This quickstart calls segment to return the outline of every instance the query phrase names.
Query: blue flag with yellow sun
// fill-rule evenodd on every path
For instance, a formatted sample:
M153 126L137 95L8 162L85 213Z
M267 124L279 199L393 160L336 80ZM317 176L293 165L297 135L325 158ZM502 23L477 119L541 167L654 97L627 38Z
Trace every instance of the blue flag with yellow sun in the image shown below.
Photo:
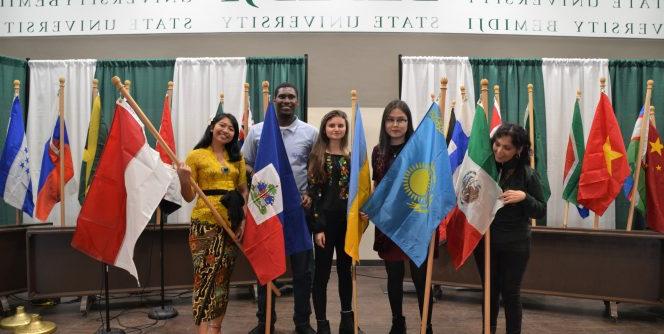
M392 165L362 209L376 226L381 231L397 244L419 267L427 257L427 249L433 233L441 221L456 204L456 199L452 181L450 165L439 107L436 103L432 103L431 107Z

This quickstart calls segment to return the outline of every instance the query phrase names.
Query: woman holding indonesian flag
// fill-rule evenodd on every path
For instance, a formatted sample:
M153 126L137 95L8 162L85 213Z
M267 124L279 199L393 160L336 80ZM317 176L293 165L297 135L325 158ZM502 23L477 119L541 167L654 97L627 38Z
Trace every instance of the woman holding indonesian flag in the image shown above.
M506 322L506 333L511 334L521 333L522 309L520 298L520 288L529 257L531 239L530 218L543 218L546 214L546 202L543 197L541 183L537 172L529 166L529 154L531 147L528 135L523 127L513 124L503 124L496 131L491 139L493 151L499 175L499 185L503 192L500 196L504 206L498 210L491 225L491 276L490 321L491 333L496 333L496 327L500 297L504 303ZM480 275L484 282L484 242L482 241L475 250L474 254Z
M209 123L201 140L187 156L186 162L177 167L181 185L181 192L184 199L190 202L196 197L190 182L190 175L214 204L219 214L230 222L237 236L241 239L244 228L243 208L248 192L245 163L240 151L238 141L239 129L237 120L230 114L218 114ZM237 254L237 246L223 228L215 223L212 213L199 197L192 214L189 241L194 268L193 307L193 315L199 334L209 333L214 334L221 334L221 325L228 303L230 278Z

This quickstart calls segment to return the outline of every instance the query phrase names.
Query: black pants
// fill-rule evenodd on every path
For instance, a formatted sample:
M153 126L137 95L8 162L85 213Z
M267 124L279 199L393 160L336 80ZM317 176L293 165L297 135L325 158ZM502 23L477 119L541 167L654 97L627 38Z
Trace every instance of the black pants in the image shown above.
M502 298L505 311L506 325L506 334L517 334L521 333L522 318L522 306L520 296L521 285L528 261L530 253L530 239L526 239L518 241L505 243L491 243L491 272L490 282L491 286L490 303L490 324L493 333L495 331L499 309L499 298ZM474 252L475 259L482 281L484 285L484 243L482 240Z
M352 281L351 270L352 258L344 251L346 230L346 216L345 212L324 211L323 213L326 217L327 225L324 231L325 235L325 247L322 248L315 244L315 267L313 285L313 304L317 320L326 320L327 285L330 277L333 255L336 249L337 260L336 264L338 280L338 289L341 306L341 311L352 311Z
M312 270L313 258L311 249L303 252L296 253L289 256L291 268L293 276L294 313L293 318L295 325L300 325L309 324L309 319L311 312L310 298L312 283ZM259 323L265 323L266 299L266 286L258 285L258 310L256 314ZM276 322L275 303L275 298L272 298L271 317L271 323Z
M403 316L402 308L403 292L403 282L405 271L405 261L384 261L387 274L387 282L388 296L393 318L399 317ZM416 289L420 314L422 314L426 281L426 260L419 268L411 260L407 260L410 266L411 277ZM428 318L427 325L431 325L431 316L433 300L431 293L429 299Z

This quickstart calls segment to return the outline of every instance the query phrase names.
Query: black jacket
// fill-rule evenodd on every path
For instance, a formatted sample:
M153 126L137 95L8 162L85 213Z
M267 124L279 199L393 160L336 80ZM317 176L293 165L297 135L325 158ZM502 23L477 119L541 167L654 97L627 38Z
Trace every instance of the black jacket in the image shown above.
M507 204L497 212L491 225L491 241L497 243L501 243L528 239L530 236L531 218L539 219L545 217L546 213L546 202L543 196L541 182L537 172L528 166L519 167L515 167L516 163L514 159L503 164L499 164L498 168L501 172L501 177L499 183L503 191L510 190L520 190L526 192L526 197L523 201L513 204Z

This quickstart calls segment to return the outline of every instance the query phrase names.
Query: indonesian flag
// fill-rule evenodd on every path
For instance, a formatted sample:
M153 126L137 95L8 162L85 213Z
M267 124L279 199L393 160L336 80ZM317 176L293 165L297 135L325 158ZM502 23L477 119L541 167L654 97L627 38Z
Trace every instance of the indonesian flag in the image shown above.
M502 123L502 120L500 112L500 106L495 95L494 94L493 108L492 108L490 124L489 129L490 129L489 136L492 137L497 129L499 128Z
M447 237L447 247L456 269L463 265L489 227L496 213L504 204L498 199L502 191L497 182L498 176L495 164L495 160L489 139L489 127L482 107L477 105L468 149L459 170L459 178L455 185L457 198L457 205L448 216Z
M142 124L125 100L117 100L115 112L108 139L101 156L98 168L81 209L77 222L77 226L71 244L74 248L100 261L126 270L138 280L138 275L133 259L134 246L166 191L174 176L160 159L159 154L148 145Z

